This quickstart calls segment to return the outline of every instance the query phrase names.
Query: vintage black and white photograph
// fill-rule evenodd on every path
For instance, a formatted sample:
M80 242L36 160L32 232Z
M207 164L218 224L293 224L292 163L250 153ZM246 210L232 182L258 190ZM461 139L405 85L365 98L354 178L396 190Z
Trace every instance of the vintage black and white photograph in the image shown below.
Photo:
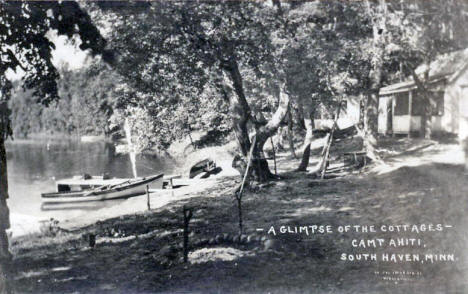
M211 293L286 294L368 293L435 294L468 293L468 0L138 0L16 1L0 0L0 293L69 294Z

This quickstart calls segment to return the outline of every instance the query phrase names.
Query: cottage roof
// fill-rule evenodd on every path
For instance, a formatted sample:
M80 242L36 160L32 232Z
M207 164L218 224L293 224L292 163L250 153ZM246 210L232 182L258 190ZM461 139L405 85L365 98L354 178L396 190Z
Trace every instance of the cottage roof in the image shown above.
M457 51L437 56L434 61L431 62L429 66L429 83L434 84L446 80L450 82L456 79L459 75L462 72L468 67L468 48L466 49ZM402 92L406 92L417 88L417 87L412 77L404 81L381 88L380 93L381 96ZM427 69L427 64L422 64L415 69L416 73L421 77Z

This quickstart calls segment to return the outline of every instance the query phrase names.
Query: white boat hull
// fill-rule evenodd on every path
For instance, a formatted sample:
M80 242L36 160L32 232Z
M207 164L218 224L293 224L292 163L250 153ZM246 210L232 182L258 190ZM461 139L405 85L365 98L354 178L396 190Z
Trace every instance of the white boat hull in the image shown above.
M127 197L144 194L146 192L145 187L138 186L138 187L131 188L123 191L118 191L106 193L107 194L97 195L84 196L74 197L52 198L49 200L43 200L43 203L69 203L78 202L97 201L101 201L113 199L117 199Z
M60 193L42 194L42 203L45 204L76 203L84 202L97 201L101 201L115 199L125 198L133 196L145 194L146 192L146 186L152 187L153 186L158 186L162 185L163 177L161 174L160 176L155 178L151 180L142 180L141 183L134 183L129 185L128 187L124 186L118 188L107 190L94 190L74 192L64 193ZM58 196L49 196L54 194Z

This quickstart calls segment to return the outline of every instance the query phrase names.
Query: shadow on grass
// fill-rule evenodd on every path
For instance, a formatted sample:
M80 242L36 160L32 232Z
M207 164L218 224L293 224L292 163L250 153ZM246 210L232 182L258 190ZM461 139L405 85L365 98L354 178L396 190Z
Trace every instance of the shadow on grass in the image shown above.
M128 235L139 235L157 231L155 236L118 244L103 244L93 249L66 246L57 251L55 245L21 253L16 257L19 272L46 271L46 276L23 276L17 280L19 291L29 293L82 291L87 293L164 292L235 293L463 293L466 288L464 277L467 268L464 259L456 263L440 263L425 265L417 263L354 262L342 261L340 255L368 252L382 253L379 248L356 248L351 245L353 239L412 237L422 239L429 248L396 248L395 253L431 250L463 254L467 246L467 235L462 233L467 219L465 213L468 209L466 179L462 175L463 167L456 165L432 163L413 167L403 167L382 175L366 175L345 177L339 180L316 182L300 173L254 191L246 191L243 202L245 234L264 236L271 240L266 251L262 245L255 255L229 261L210 262L194 265L177 264L167 267L157 264L155 259L168 245L175 246L182 241L181 229L183 224L182 205L188 205L194 210L190 228L192 232L191 239L212 238L219 234L236 234L238 227L237 207L232 194L228 193L229 188L235 186L233 179L226 180L216 188L201 193L196 197L173 203L152 212L108 220L84 229L81 233L95 232L100 237L111 227ZM438 224L450 224L455 229L437 233L400 235L394 232L374 234L353 233L343 234L335 232L339 225L376 226L410 224ZM396 287L374 271L422 271L423 276L412 282L402 282L403 286ZM279 226L297 226L330 225L335 231L329 234L313 234L279 233ZM70 265L68 270L54 272L50 269ZM275 227L277 235L266 234L271 226ZM78 279L87 276L86 282Z

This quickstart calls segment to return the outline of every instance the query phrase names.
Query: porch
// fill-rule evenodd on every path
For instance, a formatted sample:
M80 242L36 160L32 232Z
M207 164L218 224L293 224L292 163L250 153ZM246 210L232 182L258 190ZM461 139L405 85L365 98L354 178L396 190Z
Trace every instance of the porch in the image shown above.
M413 90L395 93L380 98L379 109L379 126L378 131L382 134L390 134L394 135L399 134L413 134L420 133L421 127L421 119L424 108L424 101L422 95L417 89L413 89ZM444 113L444 91L431 91L432 96L431 100L432 108L432 115L428 120L431 130L434 132L442 131L442 117Z

